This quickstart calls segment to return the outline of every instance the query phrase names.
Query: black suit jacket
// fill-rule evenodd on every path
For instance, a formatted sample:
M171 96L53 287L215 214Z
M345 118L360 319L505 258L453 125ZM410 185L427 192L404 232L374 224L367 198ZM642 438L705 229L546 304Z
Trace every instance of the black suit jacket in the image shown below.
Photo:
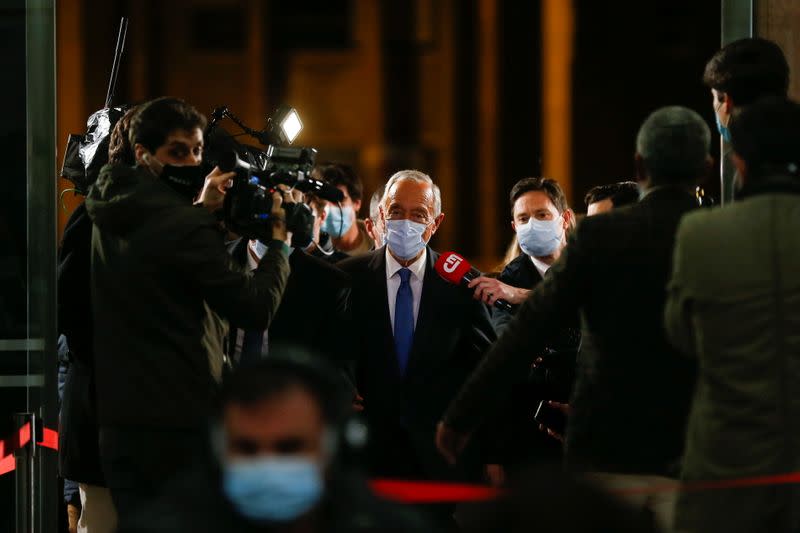
M355 350L355 380L365 404L365 414L370 430L370 455L373 474L442 479L476 476L479 450L474 450L460 472L447 466L435 449L434 440L435 428L447 405L479 362L495 336L486 306L471 297L471 292L442 280L433 267L439 254L428 248L420 306L412 347L405 376L400 376L388 306L385 247L367 254L344 261L338 265L351 276L352 284L350 315L353 322L348 331Z
M294 249L289 258L290 271L285 291L268 331L268 341L271 346L284 343L301 346L319 355L337 362L349 358L348 345L341 337L343 329L346 325L347 301L350 290L350 282L348 276L338 268L326 261L310 255L299 249ZM248 241L243 238L233 251L233 256L240 265L247 266ZM235 335L236 327L232 324L231 335Z
M651 191L640 203L583 220L551 272L520 308L514 320L450 407L445 418L448 424L459 431L470 430L491 407L492 392L505 386L530 365L531 356L543 348L549 331L579 311L582 323L582 345L578 360L578 374L571 402L573 410L568 426L565 452L568 463L586 470L635 473L670 474L683 449L685 426L695 378L694 363L681 356L667 343L662 325L666 286L677 225L682 215L697 206L692 196L680 188L662 188Z
M530 372L519 376L511 389L509 400L491 415L498 438L497 454L501 462L512 467L527 462L561 462L563 448L559 442L538 429L538 423L532 418L542 400L568 401L575 375L575 362L580 340L580 331L576 316L566 324L556 327L548 336L546 346L538 356L542 357L544 363L530 368ZM510 262L498 276L498 280L512 286L532 290L543 280L541 275L527 254L522 254ZM515 304L511 311L492 307L492 323L498 335L502 334L514 318L519 306Z

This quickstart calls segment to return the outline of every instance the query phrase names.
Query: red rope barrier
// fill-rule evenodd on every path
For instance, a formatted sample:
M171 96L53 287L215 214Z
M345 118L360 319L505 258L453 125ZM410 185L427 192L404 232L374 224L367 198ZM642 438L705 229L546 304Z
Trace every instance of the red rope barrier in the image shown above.
M16 434L4 440L0 440L0 476L15 470L15 459L13 455L13 451L29 444L31 440L31 428L30 423L27 423L19 428ZM43 441L37 442L40 446L58 451L58 432L48 428L43 428Z

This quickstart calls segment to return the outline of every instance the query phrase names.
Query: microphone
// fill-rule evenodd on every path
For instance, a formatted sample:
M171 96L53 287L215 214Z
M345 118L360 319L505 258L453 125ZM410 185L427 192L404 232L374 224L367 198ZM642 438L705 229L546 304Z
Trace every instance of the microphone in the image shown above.
M440 255L435 264L435 270L444 280L452 284L465 286L473 280L482 275L482 273L471 266L469 262L462 256L454 252L448 252ZM503 299L499 299L494 302L494 306L499 309L506 311L512 311L512 305Z

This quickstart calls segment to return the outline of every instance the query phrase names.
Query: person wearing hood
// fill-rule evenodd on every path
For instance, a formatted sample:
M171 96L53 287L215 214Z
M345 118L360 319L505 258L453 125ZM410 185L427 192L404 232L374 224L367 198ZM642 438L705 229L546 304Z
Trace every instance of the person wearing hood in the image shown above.
M96 390L101 464L122 526L131 512L156 494L167 480L192 461L194 445L201 434L224 368L223 340L226 333L223 318L253 329L267 329L280 302L288 275L288 242L280 194L273 195L272 238L268 251L252 275L234 266L224 244L224 233L214 214L222 206L227 185L233 174L214 169L207 177L202 167L204 117L183 100L164 97L142 104L131 121L129 135L137 165L106 165L89 193L85 205L93 223L91 253L91 295L93 307Z

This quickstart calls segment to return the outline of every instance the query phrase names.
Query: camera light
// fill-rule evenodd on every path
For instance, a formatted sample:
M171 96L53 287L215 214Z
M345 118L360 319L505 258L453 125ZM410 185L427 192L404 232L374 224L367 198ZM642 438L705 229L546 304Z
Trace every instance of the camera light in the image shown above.
M286 116L280 123L280 126L289 143L293 142L301 131L303 127L298 114L294 109L291 109Z

